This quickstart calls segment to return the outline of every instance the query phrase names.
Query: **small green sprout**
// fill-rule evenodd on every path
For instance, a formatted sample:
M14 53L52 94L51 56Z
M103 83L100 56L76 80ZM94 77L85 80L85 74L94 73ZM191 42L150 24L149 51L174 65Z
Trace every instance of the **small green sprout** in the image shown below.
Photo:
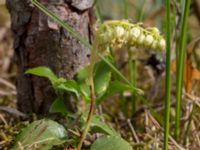
M137 47L156 50L161 50L161 51L165 50L165 41L163 37L160 33L158 29L154 27L150 28L142 28L141 23L135 24L133 24L127 21L119 21L115 20L117 21L107 21L102 24L99 28L96 33L96 37L98 40L98 46L100 49L104 49L106 47L110 46L116 48L120 48L124 46L124 45L132 47L132 46Z

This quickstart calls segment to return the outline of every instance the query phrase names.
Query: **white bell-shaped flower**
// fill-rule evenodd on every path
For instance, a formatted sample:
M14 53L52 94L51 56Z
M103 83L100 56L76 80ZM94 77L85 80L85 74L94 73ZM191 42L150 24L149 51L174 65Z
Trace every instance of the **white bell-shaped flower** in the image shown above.
M144 34L140 34L139 38L137 40L138 44L143 44L144 43L145 35Z
M166 43L164 39L161 39L159 42L159 48L162 50L164 50L166 46Z
M137 39L140 35L141 32L139 28L135 27L131 29L129 33L130 34L130 38L132 38Z
M123 36L125 33L125 31L123 27L117 26L115 29L115 34L117 38L119 38L123 37Z
M151 35L147 35L145 38L145 42L144 40L145 44L145 45L150 46L154 40L153 36Z

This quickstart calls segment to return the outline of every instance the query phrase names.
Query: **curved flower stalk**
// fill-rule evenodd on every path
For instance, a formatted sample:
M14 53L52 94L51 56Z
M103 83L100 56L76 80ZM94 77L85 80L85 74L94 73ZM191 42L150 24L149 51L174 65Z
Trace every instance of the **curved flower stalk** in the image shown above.
M158 29L154 27L150 28L143 28L141 23L135 24L133 24L128 21L121 21L115 20L117 21L107 21L103 23L97 31L96 34L96 39L98 39L98 46L101 50L109 46L113 47L114 48L120 48L124 46L134 47L150 49L163 51L164 49L165 51L165 41L163 37L160 33Z

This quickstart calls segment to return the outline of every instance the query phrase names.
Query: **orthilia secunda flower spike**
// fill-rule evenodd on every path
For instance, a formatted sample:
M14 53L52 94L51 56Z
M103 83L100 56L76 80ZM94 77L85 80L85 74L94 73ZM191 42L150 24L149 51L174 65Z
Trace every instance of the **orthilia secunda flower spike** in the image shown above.
M143 48L155 50L161 50L161 51L165 50L165 44L166 46L165 40L156 27L148 28L142 28L141 23L139 24L133 24L128 21L123 21L115 20L113 21L107 21L102 24L98 29L96 33L96 37L98 40L98 46L101 50L101 47L106 48L104 47L110 46L114 46L120 48L126 45L126 46Z

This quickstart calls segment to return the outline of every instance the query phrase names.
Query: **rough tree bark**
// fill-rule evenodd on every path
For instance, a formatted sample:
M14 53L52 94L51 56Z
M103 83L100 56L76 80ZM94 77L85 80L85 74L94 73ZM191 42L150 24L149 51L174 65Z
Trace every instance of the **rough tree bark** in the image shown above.
M44 114L48 112L50 106L55 99L56 96L48 80L41 78L23 74L28 68L32 68L38 66L49 66L58 76L71 79L78 70L88 62L88 58L90 51L80 44L78 40L73 37L66 31L51 20L42 12L31 4L29 0L7 0L7 6L11 15L11 26L14 38L14 46L16 62L18 67L16 86L17 86L17 103L19 110L26 113L33 112ZM75 30L79 31L82 36L90 42L90 25L91 23L89 10L92 6L93 0L38 0L44 5L72 26Z

